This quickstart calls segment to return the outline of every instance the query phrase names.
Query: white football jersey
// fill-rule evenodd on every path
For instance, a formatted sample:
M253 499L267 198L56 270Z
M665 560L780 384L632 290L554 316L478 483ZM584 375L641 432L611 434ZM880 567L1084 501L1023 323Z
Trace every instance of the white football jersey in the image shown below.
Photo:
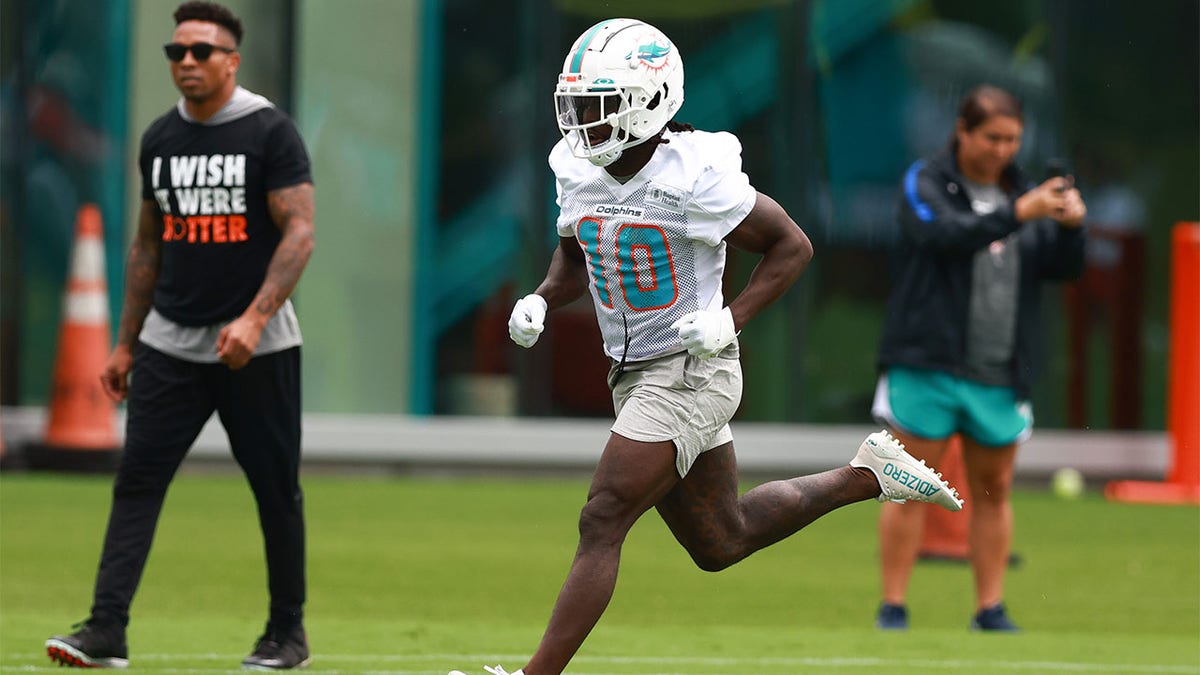
M724 237L750 213L758 195L741 167L741 145L735 136L726 132L664 132L669 142L658 146L648 164L624 185L601 168L573 156L563 140L552 149L549 160L556 177L557 205L561 208L556 230L561 237L574 237L584 252L590 285L606 354L612 359L643 360L684 350L672 323L689 313L701 309L717 310L723 308L722 279L726 256Z

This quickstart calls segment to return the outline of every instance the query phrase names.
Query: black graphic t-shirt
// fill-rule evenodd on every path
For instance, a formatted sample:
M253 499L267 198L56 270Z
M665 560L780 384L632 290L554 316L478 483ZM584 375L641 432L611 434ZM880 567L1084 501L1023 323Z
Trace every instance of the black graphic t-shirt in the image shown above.
M154 307L168 319L185 326L210 325L238 317L251 302L262 284L270 260L282 236L269 214L266 197L269 191L311 181L310 162L301 137L290 118L274 107L266 107L234 120L211 126L186 121L174 108L151 124L142 139L139 163L143 180L142 198L156 200L162 213L162 262L154 294Z

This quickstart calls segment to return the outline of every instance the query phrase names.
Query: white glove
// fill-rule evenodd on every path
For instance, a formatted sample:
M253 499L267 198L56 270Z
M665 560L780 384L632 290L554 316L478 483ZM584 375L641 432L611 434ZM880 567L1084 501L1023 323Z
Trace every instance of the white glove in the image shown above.
M512 312L508 323L510 338L517 344L525 348L531 347L536 343L544 329L544 324L548 306L544 298L537 294L529 294L517 301Z
M726 307L720 310L703 310L690 313L673 323L672 328L678 329L681 342L689 353L702 359L709 359L717 355L737 337L738 333L735 328L730 308Z

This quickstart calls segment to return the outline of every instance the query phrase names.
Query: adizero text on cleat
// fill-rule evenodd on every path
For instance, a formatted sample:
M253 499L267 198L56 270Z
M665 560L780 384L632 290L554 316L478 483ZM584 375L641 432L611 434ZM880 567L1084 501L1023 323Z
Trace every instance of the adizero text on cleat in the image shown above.
M937 504L951 511L961 511L963 503L956 490L922 460L918 460L907 453L901 443L885 431L871 433L861 445L856 455L850 462L850 466L866 468L872 471L881 486L880 501L903 503L910 500Z

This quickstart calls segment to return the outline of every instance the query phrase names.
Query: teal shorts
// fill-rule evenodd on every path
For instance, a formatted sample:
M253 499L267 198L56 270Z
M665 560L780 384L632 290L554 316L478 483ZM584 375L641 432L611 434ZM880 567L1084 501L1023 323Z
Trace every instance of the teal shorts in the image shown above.
M983 446L997 447L1027 440L1031 434L1033 423L1032 407L1029 401L1018 401L1012 387L987 385L962 378L941 371L903 367L890 367L879 379L871 412L877 421L889 425L898 431L921 438L939 440L960 432Z

